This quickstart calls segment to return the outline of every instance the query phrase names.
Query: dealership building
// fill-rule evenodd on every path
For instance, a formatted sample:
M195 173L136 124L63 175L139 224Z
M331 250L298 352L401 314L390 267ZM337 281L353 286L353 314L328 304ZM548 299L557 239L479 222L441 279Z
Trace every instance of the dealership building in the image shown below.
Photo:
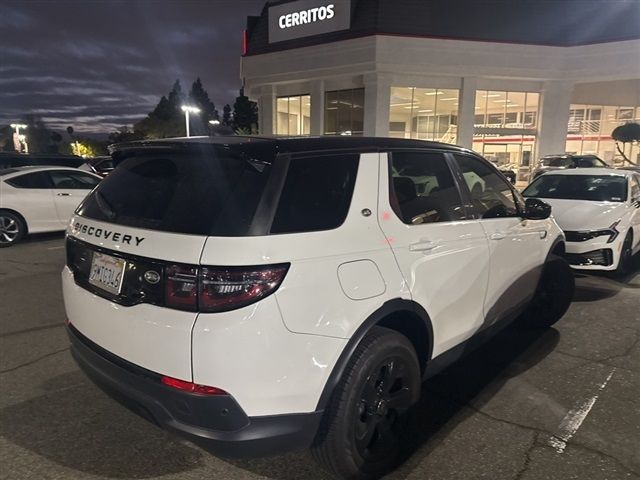
M617 125L640 120L640 2L636 0L595 1L581 0L298 0L266 2L260 17L250 17L244 34L241 73L247 95L259 104L260 133L290 135L364 135L422 139L454 143L468 147L501 165L511 165L524 181L534 160L544 155L568 152L596 154L611 164L620 157L610 134ZM640 157L639 146L626 145L626 154L635 161Z

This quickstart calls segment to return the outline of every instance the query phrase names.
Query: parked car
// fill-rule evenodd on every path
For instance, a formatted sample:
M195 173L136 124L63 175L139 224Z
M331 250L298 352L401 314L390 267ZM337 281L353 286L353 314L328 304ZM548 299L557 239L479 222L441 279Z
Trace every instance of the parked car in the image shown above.
M625 165L627 166L617 167L622 170L632 171L638 173L640 173L640 165Z
M551 171L578 168L610 168L605 162L595 155L558 154L554 155L548 155L541 158L533 174L533 180L544 173Z
M88 192L96 186L101 178L97 175L66 167L17 167L8 169L0 170L0 247L7 247L15 244L27 234L63 230L67 227L69 220L75 209Z
M522 192L525 197L542 199L552 205L553 216L566 234L566 258L574 268L582 269L616 271L624 274L629 268L632 255L640 251L640 174L628 170L598 169L593 168L548 173L539 177Z
M24 154L9 152L0 152L0 170L11 168L29 166L57 166L78 168L85 163L84 159L80 156L59 154Z
M544 201L524 199L492 165L469 150L445 144L391 138L339 137L284 139L242 136L159 140L111 146L116 167L79 206L67 229L67 263L61 275L73 356L96 383L124 398L145 416L222 456L255 456L308 447L323 466L340 478L368 478L386 471L397 461L407 414L420 396L421 382L482 338L523 314L521 322L541 327L555 323L568 308L573 292L573 272L559 255L564 249L564 238ZM430 180L430 188L419 190L407 174ZM473 189L477 178L483 179L483 189Z
M85 160L88 167L92 172L103 177L107 175L112 171L114 167L112 158L109 156L99 156L92 158L88 158Z
M500 165L497 159L493 159L495 160L490 160L493 165L513 184L517 183L516 182L516 175L517 165L511 164L504 164Z

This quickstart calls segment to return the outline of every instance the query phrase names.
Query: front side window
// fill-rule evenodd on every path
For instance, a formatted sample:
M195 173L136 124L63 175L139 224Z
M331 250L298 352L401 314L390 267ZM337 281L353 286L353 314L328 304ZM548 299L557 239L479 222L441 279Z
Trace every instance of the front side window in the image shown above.
M466 218L464 208L452 175L442 153L433 152L393 152L389 161L390 187L390 203L394 211L405 224L413 225L461 220Z
M297 158L291 159L270 232L276 234L329 230L339 227L345 220L351 203L359 161L359 154L337 154L333 155Z
M517 199L509 183L504 180L492 167L481 160L470 156L456 154L454 157L460 169L470 193L474 210L477 216L484 219L507 217L514 217L519 215Z
M527 197L575 200L621 202L626 201L627 195L627 178L619 175L560 175L546 174L539 177L526 188L522 194Z
M22 175L6 180L6 182L14 187L28 189L51 189L52 187L48 172L35 172Z
M92 190L99 182L99 180L92 176L87 174L64 171L51 171L49 173L53 184L53 188L58 189L77 189Z

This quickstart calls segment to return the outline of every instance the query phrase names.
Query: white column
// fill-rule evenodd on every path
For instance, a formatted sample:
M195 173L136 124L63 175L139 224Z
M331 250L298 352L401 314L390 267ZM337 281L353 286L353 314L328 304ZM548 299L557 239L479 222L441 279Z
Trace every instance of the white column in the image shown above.
M566 148L566 140L568 128L569 112L573 87L573 83L564 81L548 81L544 83L539 108L538 121L537 158L550 154L564 153Z
M258 100L259 118L259 133L264 135L275 134L275 117L276 113L275 108L276 97L275 92L275 87L271 85L267 86L262 86L260 92Z
M389 133L390 99L391 76L387 74L373 73L369 74L365 74L363 79L365 91L364 100L364 136L372 136L387 137Z
M324 132L325 91L324 86L324 80L314 80L311 82L310 95L311 104L310 123L310 135L322 135Z
M471 149L473 146L473 140L475 117L475 104L477 79L472 77L465 77L462 81L461 90L459 96L459 100L457 128L457 138L456 143L461 146Z

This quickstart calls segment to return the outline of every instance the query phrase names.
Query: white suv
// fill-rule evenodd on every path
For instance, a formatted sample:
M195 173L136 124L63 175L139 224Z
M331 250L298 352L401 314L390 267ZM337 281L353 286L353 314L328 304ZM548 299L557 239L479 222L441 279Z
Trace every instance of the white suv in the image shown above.
M452 145L397 139L344 137L283 139L244 137L178 139L122 144L111 149L117 167L80 205L67 230L67 265L61 273L73 356L95 382L165 428L178 432L221 456L255 456L310 446L318 460L335 475L347 478L379 476L395 464L407 413L420 397L420 383L477 339L519 316L532 326L549 326L567 310L573 291L573 272L558 255L564 252L564 238L544 202L532 198L526 202L493 165L469 151ZM430 187L418 192L412 177L428 178ZM482 178L483 189L471 189L467 179Z

